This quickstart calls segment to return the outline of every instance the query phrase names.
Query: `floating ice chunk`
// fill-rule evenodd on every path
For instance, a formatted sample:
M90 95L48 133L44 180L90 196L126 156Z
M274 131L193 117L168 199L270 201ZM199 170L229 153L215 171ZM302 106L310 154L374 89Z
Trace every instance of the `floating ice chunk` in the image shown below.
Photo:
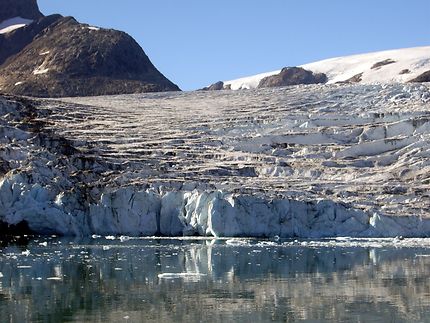
M62 277L58 277L54 276L55 277L48 277L47 280L52 281L62 281Z
M105 239L108 240L114 240L117 238L114 236L105 236Z
M23 256L29 256L30 255L30 251L28 250L26 250L21 253Z
M189 278L194 279L198 278L197 279L203 276L207 276L205 274L197 273L161 273L163 274L158 274L158 278L163 279L187 279Z
M1 271L0 273L0 278L3 278L4 276Z
M227 241L226 239L226 244L229 245L237 246L237 245L241 246L239 245L249 245L250 241L247 239L228 239Z
M335 240L338 241L347 241L351 240L351 237L336 237Z

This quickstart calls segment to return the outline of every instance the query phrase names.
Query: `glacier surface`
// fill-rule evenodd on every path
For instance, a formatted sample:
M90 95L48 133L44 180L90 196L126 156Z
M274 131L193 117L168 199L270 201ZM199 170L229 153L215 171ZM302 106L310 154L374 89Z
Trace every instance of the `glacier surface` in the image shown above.
M389 85L318 85L239 92L222 91L218 93L167 93L54 100L32 100L9 97L0 98L0 221L9 224L27 223L30 229L39 233L86 236L94 234L105 235L151 236L278 237L318 238L331 236L384 237L404 236L423 237L430 235L429 198L430 165L429 154L430 89L428 85L393 84Z

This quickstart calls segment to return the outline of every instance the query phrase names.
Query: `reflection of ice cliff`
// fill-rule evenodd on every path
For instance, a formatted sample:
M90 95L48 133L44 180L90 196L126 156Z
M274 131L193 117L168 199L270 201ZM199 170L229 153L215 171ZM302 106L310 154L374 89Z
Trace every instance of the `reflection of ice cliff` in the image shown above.
M424 236L430 234L430 222L428 218L430 162L429 156L430 92L427 85L382 85L326 86L301 86L281 89L240 92L155 94L78 99L61 102L47 101L17 103L12 99L0 101L1 122L0 155L0 220L13 225L25 220L33 231L82 235L119 233L133 235L182 235L315 237L326 236Z
M48 244L32 242L28 247L28 252L23 255L22 250L12 247L4 249L0 259L0 271L4 276L0 281L0 321L9 321L11 317L18 322L38 320L49 321L87 321L100 315L107 321L120 321L126 314L134 321L150 321L177 322L187 319L191 322L205 321L224 322L228 315L249 313L253 321L266 322L270 320L281 321L285 315L301 320L340 321L345 317L369 315L369 320L388 321L393 317L423 322L429 313L428 257L416 257L415 254L427 256L429 249L389 248L311 248L270 244L264 242L231 246L221 242L200 243L196 241L182 243L177 241L167 242L130 240L125 242L100 240L81 243L48 239ZM181 279L170 280L160 279L159 275L165 273L192 273L196 279L188 280L183 274ZM367 307L361 311L357 311L363 304ZM349 314L348 308L357 310Z

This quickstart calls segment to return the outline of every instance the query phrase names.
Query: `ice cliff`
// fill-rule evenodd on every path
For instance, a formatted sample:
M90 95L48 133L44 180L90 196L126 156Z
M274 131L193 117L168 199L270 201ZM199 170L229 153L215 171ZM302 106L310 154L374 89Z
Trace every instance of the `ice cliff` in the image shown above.
M426 236L430 234L428 203L429 167L430 91L427 85L316 85L247 92L147 94L109 97L64 99L60 101L29 100L15 97L0 98L0 221L12 225L24 222L35 232L85 236L94 234L155 235L177 236L186 235L217 236L296 237L355 236L359 237Z

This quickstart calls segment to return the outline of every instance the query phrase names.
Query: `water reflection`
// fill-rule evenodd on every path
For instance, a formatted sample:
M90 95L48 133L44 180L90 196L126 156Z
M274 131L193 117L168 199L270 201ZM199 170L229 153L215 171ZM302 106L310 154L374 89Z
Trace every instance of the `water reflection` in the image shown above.
M154 321L173 322L184 321L195 322L208 321L212 322L239 321L265 322L269 321L290 322L302 321L311 322L331 321L372 322L430 322L430 248L365 247L303 246L299 244L255 242L232 244L225 241L133 240L120 241L101 238L82 241L50 239L35 239L26 246L9 246L1 249L0 262L0 322L23 322L27 321L54 322L68 321L115 322L126 321L131 322Z

